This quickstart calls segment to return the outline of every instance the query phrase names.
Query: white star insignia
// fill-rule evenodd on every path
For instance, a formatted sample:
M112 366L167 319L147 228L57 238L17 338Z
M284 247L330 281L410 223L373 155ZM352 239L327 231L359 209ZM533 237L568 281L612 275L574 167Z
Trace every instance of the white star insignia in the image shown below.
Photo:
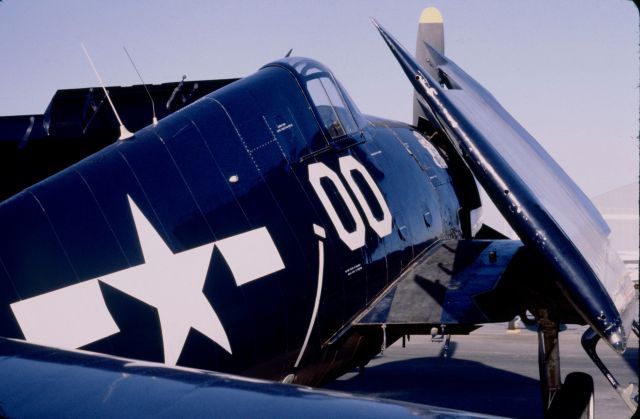
M98 281L103 282L157 309L162 334L165 364L175 365L180 356L191 328L199 331L228 352L232 352L227 335L215 311L202 291L205 283L214 246L217 246L232 274L237 286L250 286L252 282L286 268L267 227L261 227L192 249L174 254L129 196L128 198L137 234L144 258L143 264L15 302L10 305L26 340L50 346L65 348L78 348L120 332L111 315L102 294Z
M194 328L215 342L231 354L230 345L225 331L216 313L202 291L207 274L214 243L208 244L176 254L172 253L163 240L129 196L129 202L145 262L146 263L98 278L103 282L124 292L156 308L159 316L163 341L165 364L176 365L182 351L190 328Z

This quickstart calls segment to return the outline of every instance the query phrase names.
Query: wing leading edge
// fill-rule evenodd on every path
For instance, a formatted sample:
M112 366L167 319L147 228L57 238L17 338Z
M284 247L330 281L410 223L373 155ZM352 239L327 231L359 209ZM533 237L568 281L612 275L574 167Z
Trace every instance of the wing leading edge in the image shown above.
M414 404L353 396L349 394L314 389L186 368L170 367L163 365L77 351L60 350L11 339L0 338L0 361L3 366L3 378L0 382L0 392L3 396L0 416L5 417L215 417L347 417L362 418L381 417L404 418L427 417L490 417L484 415Z
M434 115L434 123L441 128L506 219L525 245L539 254L558 273L557 284L584 320L618 352L624 351L637 305L632 284L624 274L624 266L609 244L607 225L584 194L526 130L515 121L488 92L452 62L430 46L425 45L431 55L437 57L438 81L427 71L390 35L376 23L378 30L414 86L426 115Z

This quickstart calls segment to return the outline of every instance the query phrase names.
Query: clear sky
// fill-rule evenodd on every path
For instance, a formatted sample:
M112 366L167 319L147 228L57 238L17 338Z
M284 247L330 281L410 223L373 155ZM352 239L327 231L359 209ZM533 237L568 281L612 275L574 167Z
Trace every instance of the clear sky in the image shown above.
M185 73L190 80L246 76L293 48L294 54L316 58L332 69L364 112L410 122L412 88L368 18L375 17L410 50L414 50L418 16L423 8L433 5L439 8L445 18L445 53L489 90L524 127L530 131L590 197L638 180L639 55L638 14L631 1L419 1L415 0L299 1L204 1L4 0L0 5L0 115L42 113L56 89L97 85L79 44L83 40L107 85L127 85L140 83L121 46L126 45L148 84L176 81Z

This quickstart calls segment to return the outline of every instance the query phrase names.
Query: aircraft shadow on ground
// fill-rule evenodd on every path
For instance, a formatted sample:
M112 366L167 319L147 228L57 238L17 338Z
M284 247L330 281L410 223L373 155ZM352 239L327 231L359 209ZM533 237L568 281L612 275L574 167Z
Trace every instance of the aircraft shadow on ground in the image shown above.
M637 373L640 371L639 365L639 349L636 347L628 347L622 356L630 368Z
M542 414L539 381L532 378L488 366L478 362L456 359L436 357L429 357L391 362L376 366L365 368L364 373L345 380L335 381L325 386L331 389L409 402L493 415L524 418L541 418Z

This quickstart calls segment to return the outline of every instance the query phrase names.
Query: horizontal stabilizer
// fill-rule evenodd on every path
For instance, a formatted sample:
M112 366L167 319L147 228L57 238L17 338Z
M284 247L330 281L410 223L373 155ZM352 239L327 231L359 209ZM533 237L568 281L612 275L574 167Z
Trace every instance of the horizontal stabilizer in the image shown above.
M109 106L101 88L59 89L51 100L44 114L32 115L0 116L0 202L115 142L121 134L119 124ZM157 85L109 86L108 91L125 125L134 132L152 123L152 108L149 95L157 105L156 114L160 119L194 102L204 96L237 80L233 79L201 80L165 83Z

